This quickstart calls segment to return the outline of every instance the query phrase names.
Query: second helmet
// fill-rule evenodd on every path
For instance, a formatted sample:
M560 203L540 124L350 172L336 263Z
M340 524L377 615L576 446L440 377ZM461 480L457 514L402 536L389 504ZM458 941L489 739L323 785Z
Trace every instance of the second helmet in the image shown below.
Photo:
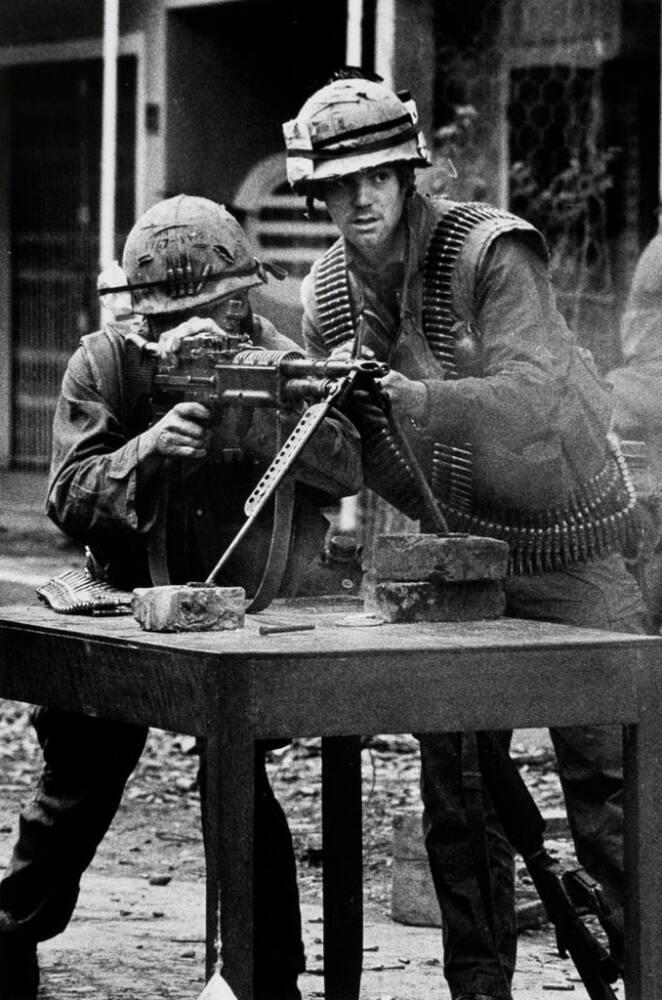
M224 207L206 198L186 195L179 195L155 204L139 218L129 233L125 244L122 264L131 293L134 312L142 315L176 312L199 306L264 283L266 279L260 266L250 252L246 236L240 225Z
M329 180L387 163L406 162L419 167L429 166L431 161L424 137L418 125L418 115L415 102L408 96L400 97L384 84L361 78L335 80L315 93L305 102L296 118L283 125L286 144L288 180L294 189L303 190L312 182Z

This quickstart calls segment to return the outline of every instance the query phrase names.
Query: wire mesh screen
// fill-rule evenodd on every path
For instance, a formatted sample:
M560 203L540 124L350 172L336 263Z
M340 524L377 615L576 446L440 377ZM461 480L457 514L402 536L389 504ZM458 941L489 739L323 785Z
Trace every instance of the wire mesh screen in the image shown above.
M638 251L637 185L638 137L628 126L632 109L622 100L616 118L609 97L614 62L622 46L620 0L467 0L462 5L440 0L435 7L438 58L435 95L434 166L429 187L461 199L485 199L510 209L542 229L550 249L552 275L560 308L583 343L592 350L602 368L610 367L618 358L618 318L631 261Z

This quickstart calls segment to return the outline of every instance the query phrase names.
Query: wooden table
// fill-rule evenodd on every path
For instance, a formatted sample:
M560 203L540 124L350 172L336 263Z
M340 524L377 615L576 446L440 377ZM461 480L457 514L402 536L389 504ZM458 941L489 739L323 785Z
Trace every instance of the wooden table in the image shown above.
M658 764L662 757L662 639L506 619L488 622L369 626L365 618L346 606L275 603L265 612L248 618L244 631L171 635L143 633L131 617L104 618L58 615L42 607L0 609L0 697L56 707L200 736L208 740L208 843L217 847L207 862L207 971L214 965L218 892L222 893L221 923L224 969L241 1000L252 998L253 767L256 741L263 738L321 736L323 749L323 816L325 868L325 959L327 1000L358 996L361 963L360 822L360 734L615 723L625 727L628 998L658 1000L662 997L662 804ZM314 630L260 636L258 626L265 623L314 624ZM220 813L219 801L233 804Z

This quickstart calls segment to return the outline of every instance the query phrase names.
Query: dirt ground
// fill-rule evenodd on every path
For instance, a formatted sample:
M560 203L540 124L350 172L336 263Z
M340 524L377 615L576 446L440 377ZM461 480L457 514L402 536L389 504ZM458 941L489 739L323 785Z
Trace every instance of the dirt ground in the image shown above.
M204 986L204 862L199 823L199 797L196 786L197 759L192 738L152 730L145 753L128 786L117 817L84 879L75 919L64 934L40 947L43 1000L70 1000L87 996L100 1000L196 1000ZM361 1000L423 1000L449 997L442 974L440 930L396 924L390 917L393 861L392 838L393 818L403 810L419 809L417 743L409 736L379 736L368 741L363 752L365 947ZM275 790L287 813L293 833L298 865L308 969L301 981L304 998L323 997L321 890L321 786L319 741L299 741L271 755L269 770ZM0 865L9 859L19 807L28 799L41 760L24 706L0 701L0 744L3 807L0 822ZM520 1000L540 1000L558 992L587 997L570 963L559 960L549 926L540 924L538 911L535 928L521 933L515 996ZM558 812L559 790L545 733L517 732L514 746L521 767L545 812ZM531 892L520 870L519 891L520 906L531 906ZM569 850L563 835L551 845L558 852Z

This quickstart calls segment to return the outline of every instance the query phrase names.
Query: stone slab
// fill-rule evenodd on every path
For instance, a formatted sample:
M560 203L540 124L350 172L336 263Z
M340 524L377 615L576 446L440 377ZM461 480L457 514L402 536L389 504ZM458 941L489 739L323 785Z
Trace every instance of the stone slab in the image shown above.
M227 630L243 628L245 615L245 590L240 587L223 587L187 585L170 585L150 588L139 588L134 591L132 610L135 618L145 631L170 632Z
M505 593L502 581L489 580L448 583L429 581L392 581L370 582L366 583L364 605L366 613L376 615L389 622L408 623L426 621L469 621L498 618L505 613Z
M382 534L376 542L372 572L376 580L419 581L429 580L462 582L485 580L500 580L505 578L508 566L509 550L507 543L500 540L466 534L451 534L447 536L432 534Z

